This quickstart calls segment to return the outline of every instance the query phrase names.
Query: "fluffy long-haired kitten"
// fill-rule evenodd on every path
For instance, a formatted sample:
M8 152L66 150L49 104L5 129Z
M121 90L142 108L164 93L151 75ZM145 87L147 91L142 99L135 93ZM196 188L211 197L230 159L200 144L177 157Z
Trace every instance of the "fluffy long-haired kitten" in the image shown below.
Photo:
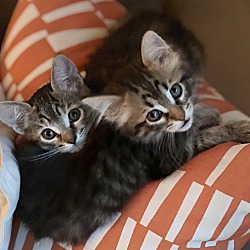
M86 70L86 83L91 90L100 94L95 97L88 97L82 101L97 110L101 111L101 103L106 103L110 105L104 119L110 122L117 127L118 131L133 140L145 143L154 150L161 162L157 168L164 176L191 157L204 150L227 141L249 142L249 125L248 121L232 122L221 125L219 113L215 110L197 103L196 90L197 81L202 75L204 64L204 55L202 47L192 34L188 31L182 25L165 14L150 12L146 12L135 15L126 23L105 41L104 45L93 55Z
M245 135L241 137L235 123L207 128L213 124L218 124L218 115L214 112L209 113L211 118L208 123L206 108L198 108L204 110L195 115L193 104L194 83L192 78L182 77L177 82L180 72L179 63L174 63L177 58L174 51L167 46L164 40L151 31L140 38L142 45L142 54L139 45L136 62L140 59L142 64L126 65L116 76L114 84L110 84L113 95L107 95L83 98L82 103L96 109L100 115L104 117L97 126L91 126L83 147L80 151L70 154L64 153L51 161L40 159L31 162L27 159L39 152L37 145L28 142L25 146L18 146L16 154L18 159L22 179L21 192L18 208L21 219L33 232L37 238L50 237L57 241L75 245L84 242L98 228L102 226L113 217L142 186L153 179L163 177L171 173L194 154L196 148L203 150L222 142L230 140L243 141L250 141L250 126L246 122L238 123L244 131ZM140 23L144 21L137 18L138 34L142 34ZM217 131L221 136L217 137L217 143L210 135ZM159 25L168 27L170 24L164 18ZM12 126L20 120L9 116ZM191 62L189 67L184 67L181 71L185 76L186 70L190 72ZM166 72L173 77L168 83L166 76ZM197 138L191 129L195 127L198 132ZM120 32L120 41L124 40L124 32ZM183 29L183 35L191 36ZM49 151L44 148L44 155ZM70 76L65 78L72 82ZM183 56L179 50L180 58ZM128 42L127 47L132 46ZM61 72L64 77L65 73Z

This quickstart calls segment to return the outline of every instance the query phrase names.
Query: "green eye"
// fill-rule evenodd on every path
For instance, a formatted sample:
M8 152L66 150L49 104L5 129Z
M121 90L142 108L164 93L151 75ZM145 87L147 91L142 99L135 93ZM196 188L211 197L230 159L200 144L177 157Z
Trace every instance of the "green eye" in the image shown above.
M53 130L49 129L45 129L42 131L42 135L44 139L48 140L52 140L57 135Z
M75 108L76 109L73 109L69 112L68 117L70 122L75 122L80 119L81 114L80 110Z
M170 92L173 98L176 99L180 98L182 94L183 90L182 91L182 87L181 85L176 83L177 84L175 84L171 87Z
M155 109L153 110L151 110L147 115L147 117L146 117L148 121L153 122L159 121L162 117L163 113L162 111Z

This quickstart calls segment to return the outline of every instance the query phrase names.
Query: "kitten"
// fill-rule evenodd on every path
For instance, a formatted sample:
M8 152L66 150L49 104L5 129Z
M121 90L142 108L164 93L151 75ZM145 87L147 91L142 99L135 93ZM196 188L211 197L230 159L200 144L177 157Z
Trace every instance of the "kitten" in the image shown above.
M245 143L249 141L249 121L236 122L220 125L221 121L218 111L197 103L197 98L195 93L197 81L202 74L204 63L203 49L194 36L179 23L166 15L160 13L146 12L132 17L129 21L106 40L104 44L92 57L86 69L86 83L92 92L102 92L102 96L84 98L83 102L98 111L102 112L100 103L107 102L110 106L103 119L113 123L121 133L136 141L142 141L159 152L158 156L161 160L156 178L163 177L170 173L180 164L184 163L196 154L223 142L234 141ZM241 136L245 132L248 136Z
M62 55L58 55L53 62L51 76L51 83L46 84L34 93L28 102L14 102L8 101L0 103L1 114L0 119L14 129L18 134L25 135L25 140L30 141L36 144L42 149L50 151L52 156L61 153L73 153L79 151L83 146L88 132L94 121L94 112L82 104L81 100L91 93L85 85L82 78L77 71L73 63L66 57ZM12 121L13 117L15 117L16 121Z

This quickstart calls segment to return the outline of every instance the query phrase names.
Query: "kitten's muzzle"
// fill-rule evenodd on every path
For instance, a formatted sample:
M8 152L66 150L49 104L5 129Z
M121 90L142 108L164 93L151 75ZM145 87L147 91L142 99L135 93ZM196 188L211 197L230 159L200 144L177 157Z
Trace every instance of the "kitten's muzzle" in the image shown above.
M185 119L185 113L182 108L178 107L171 107L169 110L169 117L171 120L180 121L184 121Z
M75 144L76 142L77 137L76 137L75 133L71 130L66 130L68 131L63 132L61 135L63 142L70 144Z

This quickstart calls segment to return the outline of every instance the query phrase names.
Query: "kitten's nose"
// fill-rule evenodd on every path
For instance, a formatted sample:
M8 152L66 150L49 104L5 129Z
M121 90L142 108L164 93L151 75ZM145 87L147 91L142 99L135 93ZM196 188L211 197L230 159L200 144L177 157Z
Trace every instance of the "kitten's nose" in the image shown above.
M178 107L173 107L169 108L169 115L170 119L178 121L184 121L185 119L185 113L182 108Z
M63 132L61 136L62 136L62 140L67 143L71 144L75 144L76 142L76 136L72 130L68 130L68 131Z

